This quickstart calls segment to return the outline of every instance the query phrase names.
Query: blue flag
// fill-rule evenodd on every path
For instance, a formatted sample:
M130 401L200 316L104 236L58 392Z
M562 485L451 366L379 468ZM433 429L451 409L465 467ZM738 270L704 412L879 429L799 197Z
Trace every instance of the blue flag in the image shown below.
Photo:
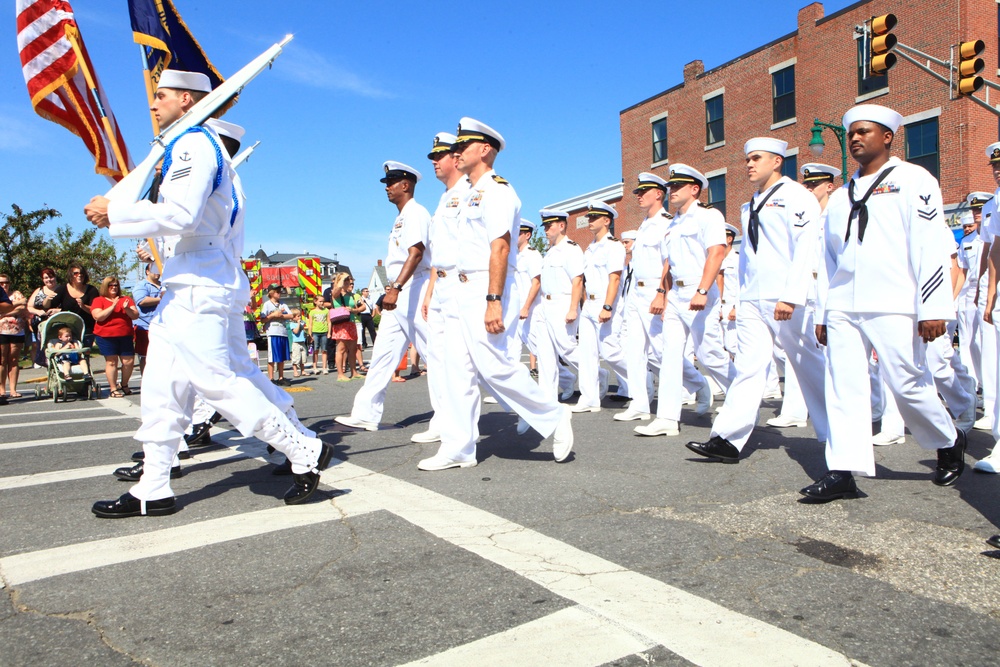
M201 72L209 77L213 89L225 80L211 62L178 13L171 0L128 0L129 9L134 41L143 46L151 80L155 88L163 70L167 68L186 71Z

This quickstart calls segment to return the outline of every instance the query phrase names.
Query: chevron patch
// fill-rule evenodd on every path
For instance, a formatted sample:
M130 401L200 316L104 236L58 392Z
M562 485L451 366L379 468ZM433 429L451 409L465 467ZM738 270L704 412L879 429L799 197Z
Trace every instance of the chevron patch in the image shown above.
M936 208L924 210L922 209L918 209L918 215L923 219L928 220L932 220L936 217L938 212Z
M171 175L171 182L189 176L191 171L191 167L187 167L175 170Z
M943 282L943 268L939 267L931 277L924 284L922 288L922 302L926 302L927 300Z

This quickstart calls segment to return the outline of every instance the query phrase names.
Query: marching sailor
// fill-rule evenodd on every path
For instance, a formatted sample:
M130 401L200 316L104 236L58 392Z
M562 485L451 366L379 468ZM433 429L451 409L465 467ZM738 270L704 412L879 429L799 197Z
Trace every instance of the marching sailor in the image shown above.
M520 360L522 346L526 346L531 354L538 356L538 336L543 335L544 323L541 319L542 311L538 307L541 281L543 258L539 251L529 244L535 230L535 225L531 221L522 218L519 226L517 260L516 283L521 304L515 339L516 356L514 360Z
M875 476L870 419L870 391L868 359L874 347L884 378L908 427L921 447L937 450L938 465L932 481L939 486L953 485L964 470L965 434L957 430L938 397L919 339L927 343L945 334L947 320L954 318L948 239L951 234L944 221L941 191L936 180L924 169L891 156L890 149L903 118L896 112L880 105L858 105L844 115L848 146L859 167L847 184L832 195L826 213L824 261L820 268L816 337L826 347L829 436L826 449L827 474L800 492L809 498L826 501L858 494L854 475Z

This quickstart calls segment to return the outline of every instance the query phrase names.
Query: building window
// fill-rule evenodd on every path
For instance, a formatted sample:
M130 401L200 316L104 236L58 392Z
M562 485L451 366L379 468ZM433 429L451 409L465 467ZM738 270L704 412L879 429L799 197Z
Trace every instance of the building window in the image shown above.
M797 181L798 176L797 155L789 155L784 158L781 169L782 176L786 176L793 181Z
M712 145L725 141L724 128L723 105L724 95L718 95L705 101L706 111L706 145Z
M858 69L858 95L862 96L875 91L888 88L888 75L886 74L864 77L867 73L865 63L867 58L865 40L863 39L857 39Z
M708 203L721 212L725 218L726 213L725 204L726 194L725 173L717 176L708 178Z
M926 120L910 124L905 126L905 148L906 160L923 167L935 177L939 179L939 152L938 129L938 118L934 117Z
M652 160L653 164L668 160L667 143L667 118L662 118L651 123L652 131Z
M773 123L778 123L796 117L795 102L795 88L794 75L795 65L785 68L772 73Z

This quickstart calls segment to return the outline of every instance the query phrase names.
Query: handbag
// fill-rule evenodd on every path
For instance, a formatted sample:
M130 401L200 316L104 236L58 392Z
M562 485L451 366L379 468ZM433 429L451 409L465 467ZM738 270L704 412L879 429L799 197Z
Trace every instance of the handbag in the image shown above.
M349 321L351 317L351 312L349 308L343 305L329 309L329 319L331 324L337 324ZM340 301L343 304L343 300Z

